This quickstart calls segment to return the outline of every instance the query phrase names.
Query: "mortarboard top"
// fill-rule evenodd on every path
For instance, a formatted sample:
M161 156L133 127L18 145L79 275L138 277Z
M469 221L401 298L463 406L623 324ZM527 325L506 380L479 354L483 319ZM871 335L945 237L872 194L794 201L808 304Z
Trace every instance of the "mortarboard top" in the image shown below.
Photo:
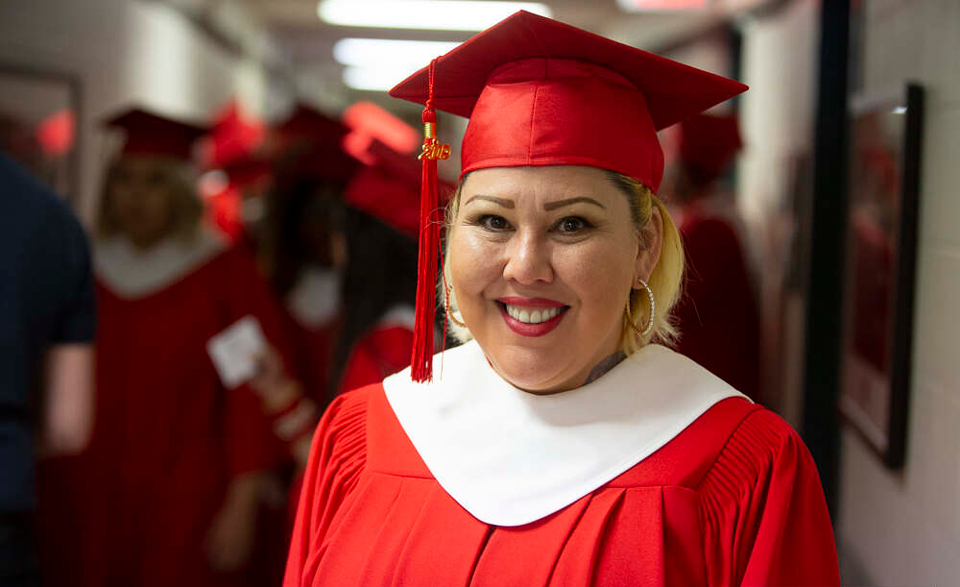
M721 175L736 154L742 148L742 141L738 126L738 119L734 116L725 116L698 114L685 120L680 124L679 151L680 160L707 178L715 178Z
M153 113L141 108L133 108L104 121L105 125L122 129L127 135L121 152L125 155L142 155L165 156L190 161L192 154L192 147L196 140L208 131L200 125L183 122Z
M471 119L462 143L462 174L484 167L539 165L588 165L608 169L634 177L656 192L662 178L663 158L656 132L748 89L745 85L584 31L551 19L521 11L478 34L436 60L433 107ZM391 96L423 104L428 101L428 66L391 89Z

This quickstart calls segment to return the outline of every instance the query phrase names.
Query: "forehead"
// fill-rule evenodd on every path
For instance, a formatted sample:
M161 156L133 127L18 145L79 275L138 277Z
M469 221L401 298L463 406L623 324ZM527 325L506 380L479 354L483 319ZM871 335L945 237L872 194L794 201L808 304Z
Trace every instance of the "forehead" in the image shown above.
M603 200L622 197L605 170L593 167L564 165L560 166L497 167L477 170L467 174L462 187L462 195L469 196L478 194L517 199L533 198L547 201L575 196L588 196Z

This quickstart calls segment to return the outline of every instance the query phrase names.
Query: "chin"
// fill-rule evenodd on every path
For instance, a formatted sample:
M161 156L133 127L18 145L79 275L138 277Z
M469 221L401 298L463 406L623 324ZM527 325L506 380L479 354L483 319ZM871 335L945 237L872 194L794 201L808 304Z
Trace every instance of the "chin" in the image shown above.
M575 387L579 384L567 386L563 385L571 376L565 368L571 363L563 358L558 358L558 353L548 351L544 349L533 349L522 347L508 347L490 355L491 362L502 377L516 387L534 393L546 393Z

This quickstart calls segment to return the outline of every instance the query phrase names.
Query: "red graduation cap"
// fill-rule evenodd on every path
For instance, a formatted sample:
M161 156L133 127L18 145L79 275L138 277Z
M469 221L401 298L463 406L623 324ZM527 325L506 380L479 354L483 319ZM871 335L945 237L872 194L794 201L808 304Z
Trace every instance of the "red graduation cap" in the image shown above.
M190 161L192 153L192 146L197 139L207 132L207 129L200 125L180 121L153 113L141 108L133 108L104 121L107 126L123 129L126 133L124 145L121 152L126 155L144 155L165 156Z
M346 153L343 147L344 138L349 132L349 128L340 122L309 106L299 103L288 118L276 128L284 149L296 160L291 172L298 176L309 177L313 179L345 182L349 179L358 166L357 161Z
M709 180L720 176L743 145L738 127L738 119L734 116L725 116L698 114L686 119L680 124L679 147L679 157L684 163Z
M349 205L378 219L414 240L418 238L420 222L420 191L421 167L417 160L410 156L399 153L377 139L372 139L364 154L364 159L372 162L359 169L350 181L345 192L345 201ZM453 192L453 186L444 185L444 193Z
M481 168L512 166L589 165L629 175L656 191L663 176L663 155L656 132L746 90L744 85L546 18L522 11L476 35L392 88L390 95L425 105L424 123L435 122L434 108L470 118L461 149L462 174ZM432 322L437 234L429 186L425 186L422 202L421 266L412 375L416 381L431 378ZM428 159L443 154L432 137L424 143ZM426 161L423 173L425 180L435 176L435 161Z
M238 163L243 163L253 157L265 138L265 127L261 121L244 113L236 100L231 100L221 111L216 118L209 136L205 140L205 150L204 157L206 166L212 168L222 168Z

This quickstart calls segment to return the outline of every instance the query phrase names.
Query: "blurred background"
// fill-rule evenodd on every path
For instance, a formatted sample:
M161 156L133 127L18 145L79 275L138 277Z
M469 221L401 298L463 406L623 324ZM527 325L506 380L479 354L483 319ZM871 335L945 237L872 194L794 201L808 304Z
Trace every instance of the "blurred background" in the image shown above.
M960 365L953 336L960 324L960 213L956 193L960 171L954 160L960 145L960 2L945 0L549 0L525 8L749 85L751 90L711 112L736 116L743 147L718 179L719 204L735 221L758 318L757 398L799 429L817 462L834 519L845 585L950 585L960 574ZM449 21L433 9L387 1L374 9L359 0L8 0L0 3L0 148L58 193L93 233L109 168L125 138L103 122L132 108L201 126L205 134L191 147L197 197L204 203L204 225L235 247L248 246L278 305L295 319L305 313L320 321L334 310L303 308L292 293L298 278L284 275L278 256L293 230L276 212L297 198L289 184L290 128L306 128L290 121L305 110L339 123L355 142L349 153L368 167L390 158L363 159L380 145L407 156L420 145L420 107L389 98L385 91L422 65L515 10L517 3L489 1L490 15L455 7ZM359 226L337 205L319 197L297 214L322 218L319 266L341 268L338 253L342 226ZM457 180L463 119L441 114L440 134L455 150L439 167L442 178ZM322 387L315 404L325 404L331 376L289 366L311 361L286 355L284 360L304 388ZM680 153L678 132L661 133L669 169ZM254 182L243 182L234 164L254 161L266 166ZM881 357L875 360L857 337L872 324ZM266 326L273 347L300 349L296 327L285 327L287 343L275 342ZM323 173L318 190L341 189L347 180ZM318 352L345 360L327 340ZM241 154L216 157L225 144ZM379 219L403 232L395 218ZM670 204L669 181L660 195ZM886 185L869 180L885 173Z

